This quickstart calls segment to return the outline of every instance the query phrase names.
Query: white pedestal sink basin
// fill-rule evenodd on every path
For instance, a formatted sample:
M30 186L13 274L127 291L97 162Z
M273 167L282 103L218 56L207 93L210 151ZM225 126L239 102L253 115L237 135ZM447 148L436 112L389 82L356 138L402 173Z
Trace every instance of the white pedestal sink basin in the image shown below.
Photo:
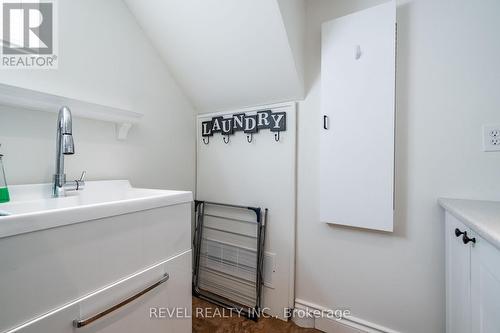
M110 181L88 181L84 191L68 192L67 197L55 198L51 196L51 184L16 185L9 187L11 202L0 204L0 238L33 231L39 230L117 215L185 202L192 201L192 192L133 188L127 180L112 180Z

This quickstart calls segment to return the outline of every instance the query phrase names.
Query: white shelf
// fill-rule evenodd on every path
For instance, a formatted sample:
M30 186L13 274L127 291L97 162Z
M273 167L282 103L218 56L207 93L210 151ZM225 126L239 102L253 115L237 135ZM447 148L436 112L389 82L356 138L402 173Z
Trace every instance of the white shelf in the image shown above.
M64 105L68 106L71 110L73 116L116 123L116 129L117 139L121 140L125 140L132 125L138 122L142 118L143 114L129 110L122 109L89 102L72 98L65 97L28 89L8 85L4 84L0 84L0 104L5 105L19 107L33 110L57 113L60 107Z

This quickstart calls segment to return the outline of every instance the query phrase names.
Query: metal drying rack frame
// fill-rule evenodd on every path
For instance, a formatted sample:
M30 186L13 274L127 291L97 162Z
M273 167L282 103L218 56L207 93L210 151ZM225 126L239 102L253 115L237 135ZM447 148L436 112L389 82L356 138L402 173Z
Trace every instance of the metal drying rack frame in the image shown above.
M192 291L193 295L226 308L233 309L237 309L239 313L244 313L247 318L255 321L260 317L262 295L263 275L263 259L265 239L265 233L268 209L264 209L263 217L261 207L254 207L205 201L195 200L195 230L193 238L193 272ZM210 292L201 290L198 285L199 279L199 274L201 250L202 235L205 205L209 205L250 210L256 214L257 232L257 246L256 281L255 285L256 295L256 304L252 310L228 299ZM209 215L213 217L227 218L228 217Z

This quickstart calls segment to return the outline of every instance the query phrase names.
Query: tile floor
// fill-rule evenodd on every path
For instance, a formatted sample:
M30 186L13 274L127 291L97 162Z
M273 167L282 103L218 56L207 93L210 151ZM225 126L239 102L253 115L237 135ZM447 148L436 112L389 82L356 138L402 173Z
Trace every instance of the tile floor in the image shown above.
M193 296L193 333L268 333L320 333L320 331L313 329L300 328L291 321L286 322L273 318L261 318L255 322L244 317L240 317L235 314L228 318L223 318L221 315L208 317L204 315L196 315L196 308L211 309L202 311L198 313L210 313L214 314L216 309L222 314L223 308L217 306ZM229 311L224 312L229 315Z

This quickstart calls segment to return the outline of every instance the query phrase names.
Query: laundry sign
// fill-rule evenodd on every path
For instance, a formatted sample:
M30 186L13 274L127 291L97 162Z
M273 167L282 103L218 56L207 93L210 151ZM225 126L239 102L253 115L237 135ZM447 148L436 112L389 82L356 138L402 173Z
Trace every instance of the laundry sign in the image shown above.
M273 112L270 110L263 110L251 115L248 115L244 113L239 113L228 116L221 116L213 117L211 120L202 122L202 137L208 137L212 136L216 133L220 133L223 135L231 135L239 131L249 134L258 133L259 130L268 129L272 132L277 132L286 131L286 112Z

